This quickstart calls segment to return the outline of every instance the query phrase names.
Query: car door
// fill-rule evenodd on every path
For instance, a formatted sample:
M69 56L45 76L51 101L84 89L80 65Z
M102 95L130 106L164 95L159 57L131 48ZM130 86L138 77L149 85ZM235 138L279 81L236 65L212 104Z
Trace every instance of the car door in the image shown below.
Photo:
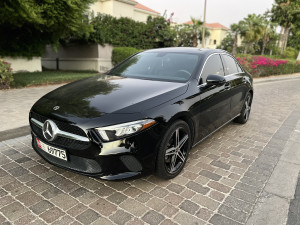
M245 95L247 91L246 81L244 77L244 72L237 62L235 58L227 54L222 54L221 56L224 65L225 77L229 89L228 89L230 97L230 114L229 114L231 118L236 117L240 112L242 108L244 101Z
M222 125L227 122L228 114L230 110L230 100L227 95L227 88L225 84L219 85L208 86L206 83L206 79L208 75L219 75L224 76L224 70L222 62L219 54L212 54L207 60L200 75L199 84L198 88L199 94L194 98L198 98L195 102L191 109L194 116L194 121L196 121L196 130L195 141L199 141L214 131Z

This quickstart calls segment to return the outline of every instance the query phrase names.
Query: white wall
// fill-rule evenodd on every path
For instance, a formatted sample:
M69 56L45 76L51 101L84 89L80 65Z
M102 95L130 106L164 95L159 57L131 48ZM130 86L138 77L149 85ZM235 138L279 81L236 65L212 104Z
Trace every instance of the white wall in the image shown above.
M112 64L111 59L113 47L109 45L102 46L97 44L87 45L77 45L73 44L68 46L60 47L57 52L54 52L50 46L46 47L45 53L42 59L42 64L44 68L51 69L56 69L57 67L56 63L56 58L58 58L59 70L89 70L101 72L105 72L112 68Z
M13 70L13 72L17 72L26 71L31 72L42 71L41 57L33 57L32 59L28 59L23 57L18 57L14 58L8 57L4 57L3 59L8 62L11 63L11 67Z

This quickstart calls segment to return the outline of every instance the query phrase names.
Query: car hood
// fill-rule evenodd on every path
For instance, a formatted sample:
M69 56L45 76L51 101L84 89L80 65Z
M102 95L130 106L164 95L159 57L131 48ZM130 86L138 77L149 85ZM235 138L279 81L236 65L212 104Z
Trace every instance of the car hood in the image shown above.
M112 113L122 114L123 113L132 113L141 112L169 101L185 93L189 84L181 83L158 81L146 80L129 78L125 78L117 76L99 75L93 77L68 84L57 89L49 93L43 97L34 105L33 109L45 115L54 114L57 116L67 118L73 117L82 118L91 118L100 117L105 114ZM59 106L59 109L55 111L53 106Z

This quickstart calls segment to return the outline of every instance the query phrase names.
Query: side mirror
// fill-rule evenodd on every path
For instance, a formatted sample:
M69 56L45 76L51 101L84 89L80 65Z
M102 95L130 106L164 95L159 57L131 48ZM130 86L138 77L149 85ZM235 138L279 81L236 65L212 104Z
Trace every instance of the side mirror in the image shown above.
M207 79L206 80L207 85L220 85L225 83L226 81L224 76L218 75L208 75Z

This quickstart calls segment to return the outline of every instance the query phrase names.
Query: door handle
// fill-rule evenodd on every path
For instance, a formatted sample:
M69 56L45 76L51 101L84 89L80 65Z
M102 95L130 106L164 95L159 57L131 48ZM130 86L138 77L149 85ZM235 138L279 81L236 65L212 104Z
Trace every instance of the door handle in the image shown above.
M226 83L225 84L225 90L227 90L231 88L231 84L228 82Z

